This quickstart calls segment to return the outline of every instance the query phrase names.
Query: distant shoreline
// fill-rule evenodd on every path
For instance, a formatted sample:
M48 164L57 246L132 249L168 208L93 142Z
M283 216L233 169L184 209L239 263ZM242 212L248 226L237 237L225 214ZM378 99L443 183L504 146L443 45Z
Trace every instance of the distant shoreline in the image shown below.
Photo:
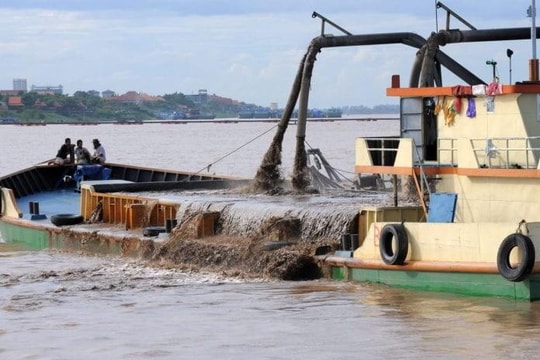
M212 119L180 119L176 120L166 119L139 120L127 121L91 121L85 122L79 121L67 122L38 122L16 123L4 123L0 122L0 125L33 126L58 125L97 125L104 124L127 125L141 125L147 123L180 124L195 123L277 123L282 120L278 118L254 118L250 119L230 118L216 118ZM341 117L331 118L308 118L307 122L327 122L350 121L376 121L399 120L399 114L355 114L353 115L345 115ZM297 123L298 118L291 118L289 123L293 125Z

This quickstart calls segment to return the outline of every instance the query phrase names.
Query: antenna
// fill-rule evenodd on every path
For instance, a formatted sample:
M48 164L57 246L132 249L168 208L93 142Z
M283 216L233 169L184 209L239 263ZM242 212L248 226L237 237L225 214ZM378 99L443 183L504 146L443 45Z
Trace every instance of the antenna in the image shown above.
M435 0L435 20L436 32L440 31L439 30L438 19L438 11L437 13L438 6L438 2L439 1Z
M509 83L512 84L512 63L511 58L513 54L513 52L512 50L508 48L506 52L507 56L509 59Z
M531 28L532 53L532 58L529 63L529 80L534 81L538 81L538 60L536 56L536 40L537 36L536 25L536 11L535 0L531 0L531 5L527 10L527 17L531 17L532 21Z
M492 66L493 80L494 82L496 78L496 68L497 62L493 60L487 60L486 63L486 65L490 65Z
M536 59L536 24L535 26L536 11L535 0L531 0L531 4L527 10L527 17L531 17L532 21L531 30L532 50L533 54L532 52L533 59Z

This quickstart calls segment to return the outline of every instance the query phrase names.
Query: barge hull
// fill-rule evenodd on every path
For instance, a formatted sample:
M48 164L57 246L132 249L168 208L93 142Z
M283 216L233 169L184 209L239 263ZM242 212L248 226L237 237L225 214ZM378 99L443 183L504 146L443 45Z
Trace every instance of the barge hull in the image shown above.
M498 274L451 272L430 272L403 270L390 270L355 268L343 266L329 266L323 268L325 276L335 280L384 284L390 286L417 290L443 292L472 296L495 296L518 300L531 301L540 300L540 274L534 274L522 282L510 282Z

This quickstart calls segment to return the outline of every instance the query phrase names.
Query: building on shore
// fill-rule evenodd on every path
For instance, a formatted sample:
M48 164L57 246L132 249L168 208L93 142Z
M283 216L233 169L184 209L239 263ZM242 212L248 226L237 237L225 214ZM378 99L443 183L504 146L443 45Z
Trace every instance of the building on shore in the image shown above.
M20 91L26 93L28 89L27 86L27 79L21 78L15 78L17 79L13 79L13 90Z
M58 95L62 95L63 93L63 87L62 85L54 86L50 86L48 85L44 86L32 85L31 87L31 91L42 95L51 94Z

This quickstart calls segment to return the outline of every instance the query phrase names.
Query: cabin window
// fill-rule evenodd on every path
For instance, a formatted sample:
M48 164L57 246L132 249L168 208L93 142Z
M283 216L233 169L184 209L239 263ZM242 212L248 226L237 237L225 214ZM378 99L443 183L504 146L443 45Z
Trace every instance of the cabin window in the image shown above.
M392 166L394 165L398 147L399 145L399 139L387 138L381 138L377 139L366 139L367 145L369 150L373 165L378 166Z
M424 151L424 161L437 161L437 140L438 136L437 127L437 117L435 114L435 105L436 103L434 98L424 98L423 105L423 129Z
M433 161L437 161L437 141L438 137L437 126L437 117L435 114L435 107L436 103L433 97L422 98L419 97L415 98L401 98L401 135L405 138L411 138L414 142L415 148L414 152L415 162Z

